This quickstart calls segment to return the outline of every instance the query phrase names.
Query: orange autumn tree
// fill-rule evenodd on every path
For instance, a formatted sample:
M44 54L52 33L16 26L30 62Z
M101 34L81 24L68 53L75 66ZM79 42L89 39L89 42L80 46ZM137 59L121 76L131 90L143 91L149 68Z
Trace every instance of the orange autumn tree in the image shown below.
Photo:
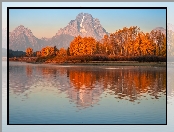
M58 55L59 55L63 57L67 56L67 52L66 49L62 48L60 48Z
M112 50L114 50L113 54L125 56L134 56L134 53L136 39L138 36L139 31L140 33L140 28L137 27L137 26L133 26L129 28L125 27L122 29L120 29L113 34L110 34L110 42L112 46Z
M120 29L114 33L112 33L109 35L104 35L103 39L102 40L102 45L100 46L103 54L119 56L131 57L136 56L143 56L150 55L161 56L165 56L166 52L166 36L160 31L153 31L150 33L145 33L139 30L141 29L136 26L132 26L128 28L126 27L125 27L122 29ZM97 43L97 50L99 49L99 45Z
M145 55L154 55L156 48L155 50L156 46L156 45L151 38L151 35L148 33L144 34L143 38L144 36L143 41L144 45Z
M137 40L137 44L138 42L136 49L138 56L144 56L149 54L150 53L152 54L154 52L149 52L151 51L149 50L154 50L154 48L152 44L151 46L152 42L148 39L148 34L143 34L145 33L141 32L138 34Z
M26 56L31 56L33 53L33 49L29 47L29 48L26 49Z
M104 35L102 42L103 40L103 48L104 46L103 51L104 54L109 54L110 50L111 50L111 46L109 44L109 36L108 35Z
M42 47L41 54L42 58L43 57L55 55L55 51L56 52L54 47L47 46L43 48Z
M40 57L44 57L48 56L55 57L57 62L60 58L63 60L82 60L80 61L86 60L84 61L93 60L91 61L105 60L122 61L126 60L141 61L142 57L144 61L153 61L158 60L158 57L163 61L166 55L166 35L159 31L154 31L154 30L149 33L145 33L140 30L141 29L136 26L132 26L130 27L123 27L123 29L116 30L114 33L104 35L102 39L99 41L96 40L92 37L84 37L78 36L73 39L67 49L62 48L61 47L59 51L56 47L47 46L45 47L40 51L36 52L37 56ZM156 59L149 59L150 56L154 56ZM170 37L171 38L173 38L174 34L171 34ZM170 49L171 52L173 52L174 47ZM172 39L171 39L171 43L173 42Z
M140 32L140 28L139 28L136 26L132 26L129 28L125 28L126 32L126 42L125 46L127 50L125 51L127 51L126 55L129 56L134 56L134 52L136 47L135 48L135 44L134 46L138 33Z
M103 50L104 52L104 47L102 43L98 41L96 43L96 47L95 54L103 54L104 53Z
M74 38L74 39L70 44L70 46L69 51L71 56L82 55L91 55L95 53L96 49L96 40L94 38L90 37L86 37L82 38L81 36L78 36Z
M39 57L41 56L41 51L36 51L36 56Z

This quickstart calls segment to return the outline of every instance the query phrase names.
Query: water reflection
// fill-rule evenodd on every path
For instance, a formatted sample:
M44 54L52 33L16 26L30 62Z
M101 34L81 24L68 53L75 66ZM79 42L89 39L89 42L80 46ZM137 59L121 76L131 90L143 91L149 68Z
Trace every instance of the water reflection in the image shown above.
M91 68L74 68L73 70L69 70L70 76L70 80L73 85L83 96L88 95L86 91L93 91L97 89L98 97L104 92L102 91L107 91L108 95L113 95L116 97L115 98L128 100L132 102L136 100L140 100L142 95L143 97L147 96L147 94L151 96L151 99L157 99L162 96L160 95L165 95L166 93L166 73L165 69L163 69L147 68L146 69L138 67L137 68L133 68L128 67L130 68L121 68L109 70L105 68L95 69Z
M82 66L70 67L50 66L46 66L34 65L28 64L30 65L11 66L9 67L10 83L10 93L20 95L26 96L26 99L30 98L30 95L37 92L44 92L46 93L51 91L53 94L57 94L58 97L60 93L65 93L70 101L75 103L77 107L85 108L92 107L98 103L103 98L113 97L118 100L126 100L132 102L137 101L137 104L141 103L141 100L146 99L146 100L153 99L158 99L162 96L166 95L166 68L144 67L111 67L101 67L97 66L95 67L87 66L89 67Z
M92 106L92 105L97 103L99 100L100 95L102 94L104 90L101 83L99 83L99 79L97 73L89 67L87 68L78 67L76 68L70 69L70 67L67 71L69 78L71 86L71 87L68 91L69 98L71 98L77 105L81 107L85 107Z
M29 64L27 67L26 65L26 73L28 77L31 77L32 73L32 68Z

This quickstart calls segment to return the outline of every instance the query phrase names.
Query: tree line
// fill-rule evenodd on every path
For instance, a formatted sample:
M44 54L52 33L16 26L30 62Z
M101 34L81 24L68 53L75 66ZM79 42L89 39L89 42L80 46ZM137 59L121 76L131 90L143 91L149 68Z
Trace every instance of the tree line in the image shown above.
M78 36L74 38L67 49L63 48L57 49L56 46L52 47L51 46L47 46L41 49L41 51L36 51L34 56L38 57L39 58L51 58L58 61L60 57L64 60L78 60L82 61L93 60L126 60L128 61L133 60L138 61L143 59L145 61L166 61L166 47L167 49L166 40L166 35L161 32L162 31L157 30L155 31L153 30L149 33L145 33L142 31L137 26L133 26L128 28L126 27L108 35L104 35L103 39L99 41L95 40L95 38L91 37L84 37ZM28 56L32 56L33 54L33 49L31 48L27 48L26 51L26 55Z

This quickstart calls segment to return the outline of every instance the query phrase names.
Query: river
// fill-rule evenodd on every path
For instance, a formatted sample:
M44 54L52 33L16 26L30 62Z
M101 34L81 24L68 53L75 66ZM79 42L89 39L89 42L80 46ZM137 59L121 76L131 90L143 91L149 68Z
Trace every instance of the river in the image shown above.
M162 67L148 67L138 66L134 67L130 66L125 67L113 66L64 66L44 64L34 64L15 62L10 62L9 67L9 123L12 124L166 124L166 68Z

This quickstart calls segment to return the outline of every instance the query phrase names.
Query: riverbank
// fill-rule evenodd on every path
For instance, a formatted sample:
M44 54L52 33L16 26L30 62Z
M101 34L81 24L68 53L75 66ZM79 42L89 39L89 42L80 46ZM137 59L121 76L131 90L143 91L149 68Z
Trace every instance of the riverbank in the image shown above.
M29 62L27 63L38 64L43 64L58 65L63 65L61 66L68 65L76 65L91 66L146 66L161 67L166 67L166 62L143 62L127 61L116 61L118 62L114 61L116 62L110 61L92 61L88 62L80 62L74 63L70 62L58 63L45 63L33 62Z
M120 62L95 62L81 63L63 63L58 65L91 65L106 66L149 66L162 67L166 67L166 63L164 62L128 62L122 61L124 62L118 61Z
M147 66L162 67L166 67L166 62L146 62L130 61L89 61L85 62L75 61L64 61L60 62L54 61L38 62L35 60L38 58L34 57L29 58L25 57L27 58L17 58L9 59L9 61L22 62L30 63L35 64L43 64L60 65L83 65L87 66L87 65L91 66L95 65L93 66Z

